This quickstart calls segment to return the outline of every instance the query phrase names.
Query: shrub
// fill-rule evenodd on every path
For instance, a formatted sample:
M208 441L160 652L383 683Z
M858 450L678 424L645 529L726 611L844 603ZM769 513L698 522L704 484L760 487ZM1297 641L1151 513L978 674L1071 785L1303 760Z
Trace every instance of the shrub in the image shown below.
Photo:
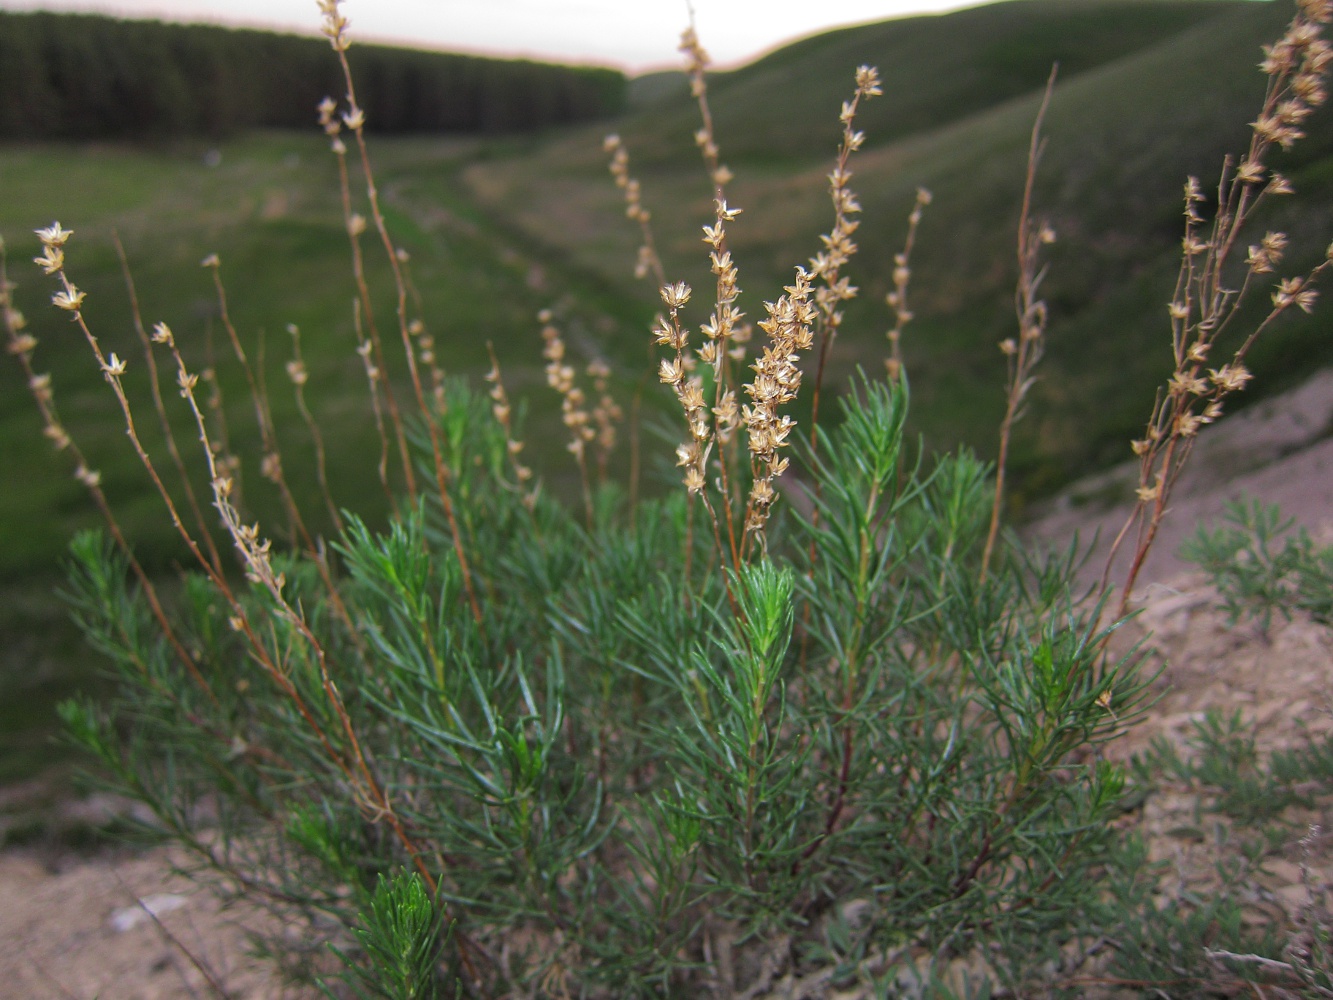
M1223 525L1210 530L1202 524L1181 549L1181 557L1205 570L1218 590L1230 625L1242 619L1254 619L1265 636L1268 632L1275 612L1290 622L1294 610L1305 610L1315 620L1325 624L1333 623L1333 548L1317 548L1304 527L1293 533L1294 520L1283 518L1277 505L1266 505L1254 499L1228 502L1224 508Z
M145 335L146 358L166 357L204 448L210 497L245 578L226 567L172 446L181 484L169 489L139 437L122 380L128 362L99 348L65 265L68 230L43 229L41 267L60 282L54 304L72 315L107 377L139 454L196 564L175 590L160 588L137 564L88 461L57 418L49 381L30 367L35 344L6 300L9 336L56 444L74 453L78 475L107 515L110 535L80 534L71 549L69 597L79 623L115 673L117 697L63 707L69 732L207 868L246 895L306 923L343 958L342 990L403 998L442 995L763 995L783 977L800 996L926 964L929 982L951 957L972 954L986 973L1018 989L1079 936L1108 854L1124 776L1095 749L1137 718L1146 691L1134 652L1112 654L1107 585L1088 595L1074 587L1077 553L1034 555L1001 528L1003 477L966 451L930 458L903 437L910 390L896 348L906 322L910 235L895 276L896 324L886 379L861 375L828 419L798 438L783 408L798 394L812 350L816 415L824 360L841 323L859 209L849 183L858 105L880 93L874 69L859 68L831 181L834 227L758 327L767 340L741 381L750 338L725 229L736 216L708 111L704 54L691 30L683 41L705 125L697 138L717 197L705 237L718 286L698 349L683 318L692 290L665 277L622 145L609 140L617 182L646 238L639 266L657 278L666 309L653 334L666 351L658 372L685 414L684 493L638 503L603 475L617 412L593 370L592 409L551 316L543 316L548 381L560 394L584 497L573 509L534 489L498 364L484 396L444 377L410 303L408 279L376 198L337 0L321 0L326 29L347 79L346 102L321 105L321 120L343 167L351 140L367 176L367 217L352 212L346 170L342 172L372 411L382 430L381 479L401 492L387 527L335 509L336 537L314 538L287 486L265 395L232 328L226 331L254 392L264 473L281 500L294 545L283 552L245 515L234 456L196 397L197 379L165 323ZM1328 3L1308 2L1270 58L1270 99L1208 240L1192 183L1182 292L1172 307L1177 369L1147 432L1139 510L1148 544L1192 435L1244 381L1242 357L1202 377L1221 307L1196 287L1200 254L1217 295L1233 241L1256 193L1286 185L1261 159L1320 100ZM1019 334L1000 346L1011 362L1001 455L1042 351L1041 255L1054 237L1027 201L1020 230ZM412 412L385 377L385 345L368 306L360 238L373 232L392 262ZM1310 305L1312 275L1283 282L1273 309ZM1281 240L1253 250L1247 275L1272 269ZM299 394L305 380L299 355L288 368ZM1041 146L1037 120L1028 189Z

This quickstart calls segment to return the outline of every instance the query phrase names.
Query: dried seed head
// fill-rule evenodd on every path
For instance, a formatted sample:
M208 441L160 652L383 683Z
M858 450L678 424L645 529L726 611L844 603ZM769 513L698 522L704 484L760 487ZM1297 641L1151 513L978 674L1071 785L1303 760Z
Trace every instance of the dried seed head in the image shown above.
M63 246L74 233L70 230L63 230L60 223L56 221L49 227L34 231L44 246L58 248Z
M10 342L8 346L9 353L19 355L31 353L37 346L37 341L31 334L25 333L21 333L14 337Z
M690 286L684 282L679 282L664 286L661 290L661 297L668 308L674 310L681 308L689 301L691 294Z
M64 251L57 246L47 244L43 246L43 255L32 259L43 269L45 274L50 275L60 272L63 268L64 262Z
M52 297L52 302L57 308L67 311L76 312L80 309L86 294L72 285L55 293Z

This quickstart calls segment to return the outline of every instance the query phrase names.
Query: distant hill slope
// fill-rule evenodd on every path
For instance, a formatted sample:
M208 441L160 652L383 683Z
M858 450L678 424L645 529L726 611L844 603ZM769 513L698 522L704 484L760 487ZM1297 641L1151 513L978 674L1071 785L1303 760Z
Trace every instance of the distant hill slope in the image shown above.
M326 95L345 92L336 60L323 39L210 26L119 20L101 16L0 11L0 140L31 139L158 138L191 135L220 136L255 127L308 128L314 118L314 107ZM355 44L348 53L370 129L384 133L441 132L484 134L528 131L600 118L624 108L625 78L618 71Z
M1015 456L1024 492L1042 492L1073 474L1121 458L1150 407L1155 386L1169 374L1169 332L1165 309L1178 260L1182 183L1189 173L1214 186L1224 153L1242 148L1263 95L1259 45L1277 38L1294 9L1288 0L1013 0L953 14L885 22L808 39L713 81L710 93L723 157L738 173L728 196L746 212L730 229L751 316L814 251L832 220L825 177L837 145L837 111L861 62L879 66L885 91L856 122L869 135L852 183L865 209L853 279L862 289L834 359L834 379L844 379L858 365L879 370L889 318L883 300L916 186L933 190L913 263L914 322L904 339L918 425L939 446L965 439L985 452L999 419L1004 365L995 344L1012 331L1013 244L1030 130L1050 64L1059 60L1062 72L1047 122L1049 145L1040 173L1036 203L1059 232L1044 290L1052 311L1050 347ZM606 172L597 132L582 128L514 160L474 166L466 175L474 194L518 231L628 290L636 240ZM629 147L672 276L710 289L698 227L710 210L710 192L691 139L696 111L683 96L628 114L614 125ZM1321 255L1333 231L1333 130L1322 112L1284 165L1299 193L1270 216L1307 255ZM1318 360L1333 359L1333 340L1321 334L1328 321L1317 316L1283 323L1253 357L1258 387L1277 390ZM646 316L655 308L651 290L638 287Z

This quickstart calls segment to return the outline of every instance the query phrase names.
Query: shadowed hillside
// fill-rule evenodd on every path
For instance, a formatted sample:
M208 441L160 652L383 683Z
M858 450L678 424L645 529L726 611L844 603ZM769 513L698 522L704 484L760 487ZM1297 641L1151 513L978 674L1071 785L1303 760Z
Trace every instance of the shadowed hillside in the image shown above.
M825 176L835 151L838 103L850 93L855 65L877 64L886 91L856 119L868 137L851 182L865 210L852 275L863 294L850 308L831 378L836 385L858 364L878 368L890 319L882 302L917 185L933 191L913 261L914 322L904 340L918 424L940 445L964 439L987 452L1001 409L1002 359L995 346L1012 329L1013 245L1029 134L1050 64L1060 62L1060 78L1045 129L1049 142L1037 187L1037 210L1050 218L1058 234L1044 291L1052 310L1051 344L1016 458L1021 492L1044 491L1076 471L1121 458L1169 363L1165 307L1178 260L1181 182L1192 172L1213 188L1224 153L1241 147L1263 96L1259 46L1290 17L1291 3L1019 0L949 15L888 22L811 38L713 82L711 97L723 159L737 171L728 196L746 212L729 230L751 316L814 251L831 221ZM472 191L509 224L629 290L636 237L606 176L596 132L585 129L508 163L476 164L466 175ZM698 227L709 211L710 191L690 138L695 112L685 95L643 109L614 124L628 147L673 278L708 284ZM1309 242L1328 229L1329 117L1324 113L1309 123L1310 136L1285 163L1298 193L1272 216L1309 255L1323 252ZM1258 385L1271 391L1287 383L1286 374L1333 355L1317 336L1318 319L1288 321L1254 358ZM654 308L651 289L636 288L647 315Z

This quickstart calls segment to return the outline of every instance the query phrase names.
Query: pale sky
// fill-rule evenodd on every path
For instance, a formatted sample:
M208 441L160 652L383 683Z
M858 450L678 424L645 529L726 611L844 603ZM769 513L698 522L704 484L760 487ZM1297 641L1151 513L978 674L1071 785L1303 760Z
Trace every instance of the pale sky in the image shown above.
M346 0L342 8L351 21L354 40L383 41L423 47L612 65L634 72L677 65L676 42L688 19L686 0ZM974 0L693 0L701 41L718 65L743 63L785 42L833 27L974 5ZM319 17L315 0L0 0L0 8L12 10L42 9L104 13L119 16L180 21L201 21L311 33L318 31Z

